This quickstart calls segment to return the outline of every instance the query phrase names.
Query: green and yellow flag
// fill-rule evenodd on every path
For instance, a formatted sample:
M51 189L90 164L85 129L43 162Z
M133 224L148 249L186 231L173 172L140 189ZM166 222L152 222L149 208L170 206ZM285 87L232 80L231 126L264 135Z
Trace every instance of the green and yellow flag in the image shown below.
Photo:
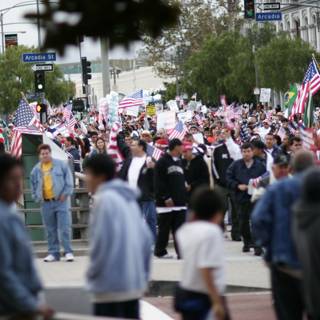
M296 99L298 94L298 90L297 85L293 84L294 85L290 85L289 91L285 93L284 98L284 104L286 109L288 109L288 115L292 114L291 113L292 107Z

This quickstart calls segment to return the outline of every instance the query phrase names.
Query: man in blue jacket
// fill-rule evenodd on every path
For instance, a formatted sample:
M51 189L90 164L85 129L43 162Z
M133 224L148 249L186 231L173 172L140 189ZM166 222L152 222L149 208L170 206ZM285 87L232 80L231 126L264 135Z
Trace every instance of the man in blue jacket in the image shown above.
M0 262L0 318L5 317L5 319L33 319L38 314L48 320L53 313L52 310L43 304L41 297L42 286L34 265L33 256L29 237L15 207L15 203L21 198L22 188L23 171L21 162L10 156L5 154L0 156L0 251L1 255Z
M253 231L257 244L266 248L266 254L265 258L270 267L271 275L271 282L274 301L274 305L278 320L302 320L305 308L301 290L301 269L294 244L292 233L293 205L300 198L303 172L314 165L314 156L311 152L305 151L301 151L295 154L292 165L294 173L293 177L286 178L270 186L257 205L253 213L252 221L253 225Z
M151 251L153 241L151 232L143 218L137 200L139 196L138 190L131 187L125 182L119 179L115 179L116 167L114 161L107 155L99 154L86 159L84 166L89 191L94 195L94 204L92 210L92 219L90 229L90 262L87 274L88 289L91 293L94 304L94 315L99 316L134 319L139 319L139 301L147 288L149 276Z
M51 153L51 149L49 145L43 144L38 147L39 157L40 161L33 169L30 177L32 196L35 201L41 203L41 212L44 226L46 228L48 244L48 256L43 260L46 262L52 262L60 260L60 245L58 231L60 232L60 237L64 250L66 261L70 262L74 260L71 245L71 228L70 197L73 192L73 179L71 171L67 163L60 160L53 159Z
M235 201L238 207L240 230L244 244L243 248L243 252L250 252L250 245L252 244L250 223L253 204L251 201L251 197L248 193L248 188L249 180L259 177L265 173L266 169L262 162L254 158L253 149L252 145L249 143L244 143L241 147L241 151L243 159L238 160L233 162L228 169L226 175L227 187L233 191L235 196ZM255 246L255 255L261 255L261 248Z

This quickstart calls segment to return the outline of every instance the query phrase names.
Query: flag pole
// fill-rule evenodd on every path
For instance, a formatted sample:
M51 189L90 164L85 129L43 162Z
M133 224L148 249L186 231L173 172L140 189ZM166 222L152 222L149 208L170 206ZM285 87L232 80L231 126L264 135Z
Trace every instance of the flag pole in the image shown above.
M21 95L23 100L28 104L29 104L29 103L24 93L24 92L21 91L20 93Z
M319 64L313 52L312 57L312 58L315 62L318 69L320 69Z

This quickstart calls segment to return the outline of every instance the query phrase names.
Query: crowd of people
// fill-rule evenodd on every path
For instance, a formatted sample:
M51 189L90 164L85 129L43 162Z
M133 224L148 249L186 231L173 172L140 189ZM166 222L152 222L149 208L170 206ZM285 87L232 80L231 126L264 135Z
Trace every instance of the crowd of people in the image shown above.
M263 255L270 268L274 303L277 318L281 320L303 319L305 313L313 320L320 319L320 310L317 303L318 238L317 233L318 185L320 173L316 166L320 144L320 122L316 121L312 129L305 128L300 117L289 118L279 109L261 105L233 105L220 108L194 107L194 103L179 108L192 111L192 118L180 124L180 129L157 128L157 118L141 113L136 119L123 114L119 116L120 129L115 133L105 120L99 121L98 113L92 112L81 118L72 130L59 131L64 115L54 115L46 127L46 132L58 146L64 149L72 163L71 169L65 162L53 158L50 145L39 145L39 162L31 172L31 189L34 200L41 203L41 210L48 241L48 254L44 262L60 261L60 240L64 250L66 262L74 261L71 243L69 204L68 199L73 191L72 171L84 174L87 187L93 198L90 244L90 263L87 274L88 290L92 293L95 315L138 319L139 315L139 300L147 289L152 254L160 259L184 259L182 281L175 295L175 307L184 319L205 319L212 308L215 319L230 319L225 294L225 268L223 242L231 227L231 241L243 241L242 252L247 253L252 250L257 257ZM24 240L27 236L20 222L11 216L13 203L20 197L21 163L4 154L0 159L0 204L4 212L0 217L0 246L4 257L0 262L0 314L38 312L48 317L52 314L51 309L41 304L38 295L42 288L34 269L29 244ZM174 244L174 252L168 249L171 233ZM10 218L16 229L7 229ZM121 162L112 161L116 152ZM14 255L10 250L13 246L17 249ZM178 130L173 137L172 130Z

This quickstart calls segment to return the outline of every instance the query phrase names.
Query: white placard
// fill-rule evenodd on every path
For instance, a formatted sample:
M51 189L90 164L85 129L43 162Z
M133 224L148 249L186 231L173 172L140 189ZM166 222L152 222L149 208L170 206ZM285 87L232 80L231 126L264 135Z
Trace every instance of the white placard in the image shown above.
M179 110L177 103L175 100L171 100L167 102L167 105L171 111L173 111L178 112Z
M260 102L265 103L266 103L270 102L271 94L271 89L269 88L261 88L260 91Z
M196 143L200 144L204 144L204 138L202 133L195 133L197 134L193 134L193 137L196 142Z
M126 115L136 117L138 117L140 107L139 106L135 106L133 107L129 107L124 111L126 111Z
M184 123L191 121L193 116L193 112L191 110L187 110L189 111L177 113L177 116L180 122L181 121Z
M157 130L164 129L166 130L174 128L176 123L176 113L173 111L165 111L167 112L158 113L157 116Z

